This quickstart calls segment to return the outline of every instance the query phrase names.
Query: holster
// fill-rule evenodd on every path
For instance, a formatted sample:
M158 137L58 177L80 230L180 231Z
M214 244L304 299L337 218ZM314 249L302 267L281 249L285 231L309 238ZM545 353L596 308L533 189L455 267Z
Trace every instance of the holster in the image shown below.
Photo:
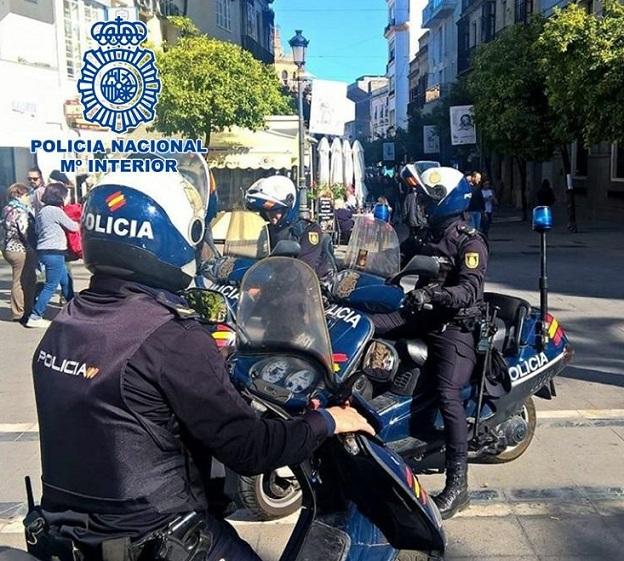
M128 535L103 541L98 547L94 548L85 546L61 535L58 528L53 524L49 524L43 512L37 507L29 512L24 521L26 540L28 552L42 561L191 561L205 557L214 545L214 537L208 529L204 516L194 512L179 516L162 529L153 532L144 538L133 543Z

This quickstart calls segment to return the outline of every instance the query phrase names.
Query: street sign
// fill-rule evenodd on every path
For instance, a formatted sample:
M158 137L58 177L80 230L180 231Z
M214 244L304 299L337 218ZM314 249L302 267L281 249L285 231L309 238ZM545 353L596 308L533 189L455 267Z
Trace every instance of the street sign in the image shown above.
M318 218L321 229L325 232L333 232L335 223L334 216L335 218L333 200L327 197L323 197L319 199L319 207Z

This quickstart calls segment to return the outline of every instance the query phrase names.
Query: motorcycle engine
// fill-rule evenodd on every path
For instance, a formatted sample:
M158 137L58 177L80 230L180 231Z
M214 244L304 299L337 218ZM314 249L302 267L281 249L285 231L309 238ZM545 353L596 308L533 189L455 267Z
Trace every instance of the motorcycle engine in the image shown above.
M501 425L501 431L507 442L507 446L514 446L520 444L526 437L528 429L528 424L525 419L518 415L515 415Z

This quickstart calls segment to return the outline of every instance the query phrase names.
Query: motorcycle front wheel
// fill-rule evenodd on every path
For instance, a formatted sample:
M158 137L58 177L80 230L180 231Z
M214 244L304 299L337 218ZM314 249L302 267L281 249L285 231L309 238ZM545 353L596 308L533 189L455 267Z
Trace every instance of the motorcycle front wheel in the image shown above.
M250 477L240 476L237 485L238 497L241 507L246 509L259 520L264 521L285 517L297 511L301 505L301 493L299 485L294 475L286 467L269 473ZM280 474L282 470L288 472Z
M513 446L509 446L497 455L487 455L482 458L480 462L492 464L498 464L507 463L515 460L525 453L529 446L534 436L536 428L537 421L535 404L531 396L527 399L518 413L527 423L527 427L526 436L517 444Z

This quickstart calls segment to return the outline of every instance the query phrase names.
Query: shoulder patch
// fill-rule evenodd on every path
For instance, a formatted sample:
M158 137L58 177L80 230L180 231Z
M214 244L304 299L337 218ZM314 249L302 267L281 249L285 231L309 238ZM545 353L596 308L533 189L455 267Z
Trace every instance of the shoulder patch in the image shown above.
M465 255L465 264L468 269L476 269L479 265L480 257L478 252L467 252Z
M319 244L320 237L318 232L310 231L312 232L308 232L308 240L310 244L314 246Z

